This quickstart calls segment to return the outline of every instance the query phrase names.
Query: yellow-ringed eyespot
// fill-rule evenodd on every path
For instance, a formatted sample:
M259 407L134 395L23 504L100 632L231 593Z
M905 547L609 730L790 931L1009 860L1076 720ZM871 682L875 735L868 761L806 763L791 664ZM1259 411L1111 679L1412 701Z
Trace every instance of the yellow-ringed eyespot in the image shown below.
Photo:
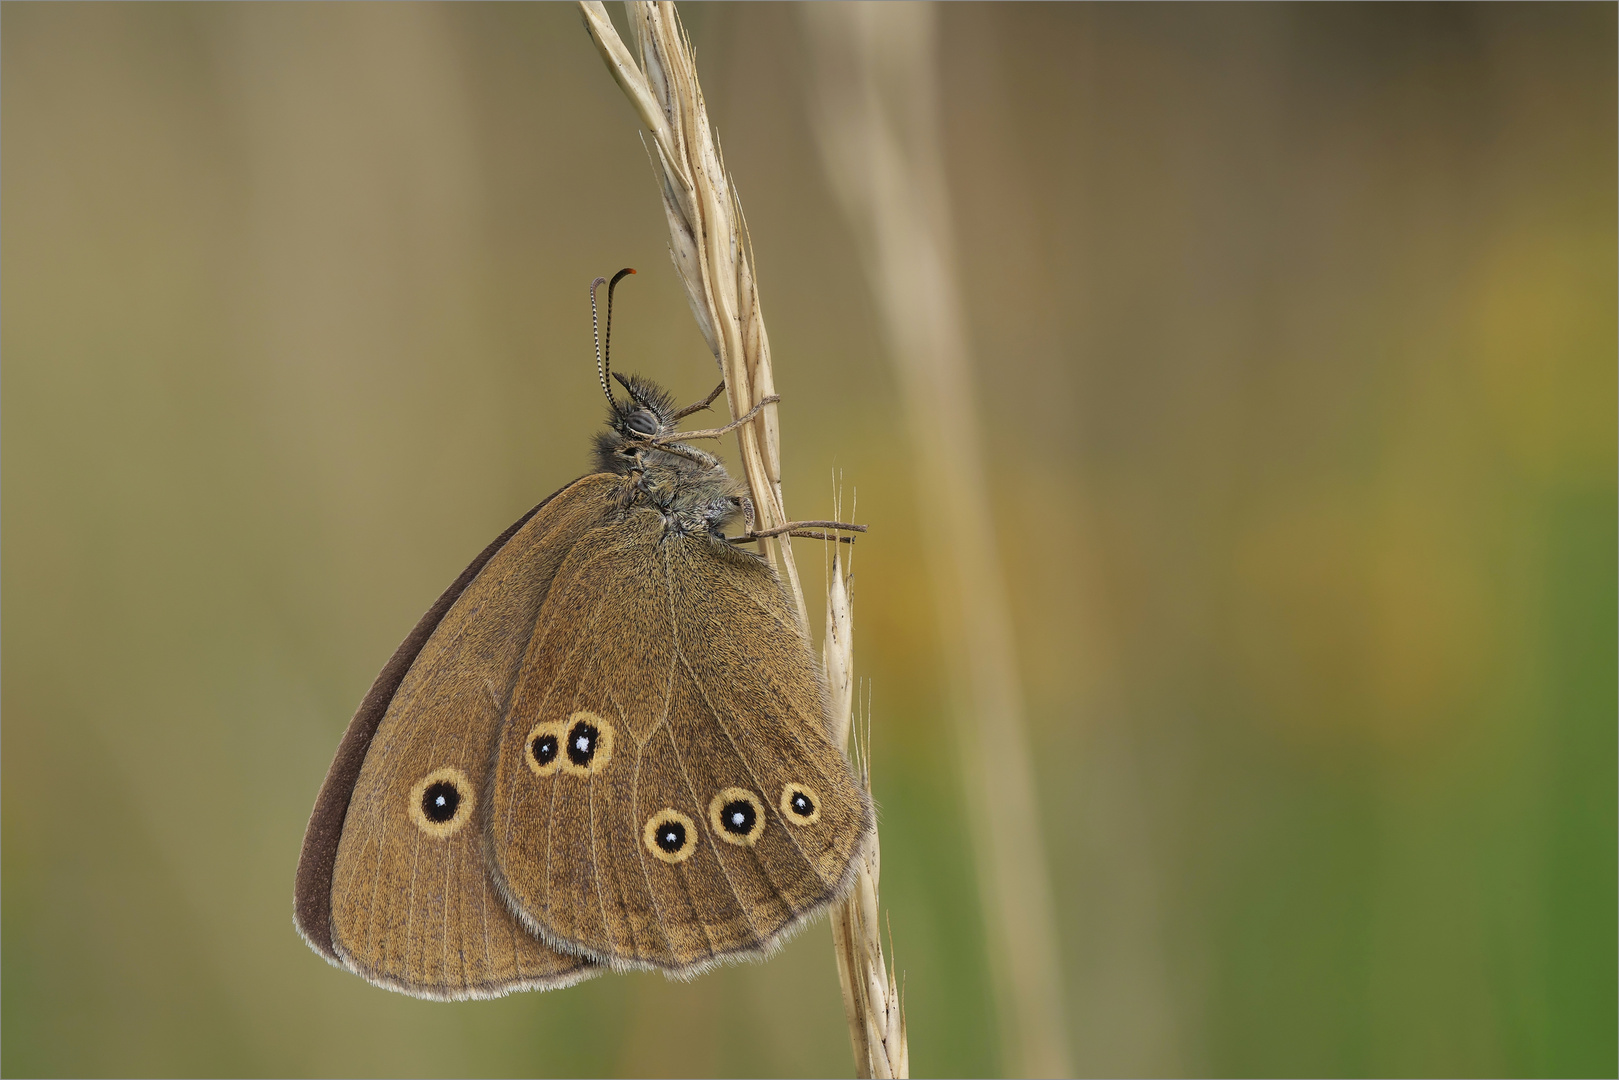
M709 819L714 833L726 842L743 846L752 846L763 831L765 824L764 805L753 792L737 787L722 789L711 801L709 807Z
M561 768L572 776L591 776L600 773L611 760L614 746L614 732L609 722L591 711L580 710L571 714L567 721L562 743Z
M659 811L648 820L643 831L643 842L648 851L662 861L672 864L682 862L692 854L696 847L697 831L694 822L686 815L672 808L666 808Z
M429 773L414 786L409 797L408 811L414 823L425 833L435 838L447 838L460 830L470 819L475 803L475 791L465 774L459 768L443 767Z
M533 727L526 738L524 756L530 769L538 776L551 775L561 768L563 740L565 736L565 725L559 721L542 721Z
M820 816L820 800L818 794L812 789L799 783L789 783L784 786L781 796L780 805L785 820L796 825L811 825L816 823Z

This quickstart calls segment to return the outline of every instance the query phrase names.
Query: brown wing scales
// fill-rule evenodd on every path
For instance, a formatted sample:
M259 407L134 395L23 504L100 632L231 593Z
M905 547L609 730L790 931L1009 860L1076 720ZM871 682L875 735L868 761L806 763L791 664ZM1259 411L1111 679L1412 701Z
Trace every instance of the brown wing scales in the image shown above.
M756 902L766 908L779 902L785 911L764 913L767 924L792 918L838 890L851 858L868 825L869 809L843 758L826 735L819 680L787 600L774 580L761 574L732 573L700 588L675 578L677 609L685 613L678 644L707 718L690 720L694 741L702 740L694 758L709 765L709 789L746 788L758 796L766 826L752 843L722 843L720 850L738 861L750 855L758 867L752 879L772 883L776 897L759 896ZM787 820L780 807L782 790L791 783L819 791L822 814L813 827ZM752 609L760 614L751 620L728 616ZM729 833L721 827L715 834L723 841Z
M688 974L726 956L767 951L789 927L838 895L871 818L868 802L826 734L817 673L789 599L767 566L704 537L664 538L661 515L637 509L582 541L556 575L513 694L493 775L492 859L497 885L535 931L564 949L581 951L617 966L652 966ZM535 733L560 732L573 750L582 724L595 731L594 757L582 765L567 759L550 771L533 763ZM788 788L813 793L814 812L794 815L784 808Z
M494 890L485 858L488 765L518 670L556 570L576 540L600 520L618 486L609 478L593 475L558 494L495 554L451 606L402 680L373 738L353 790L333 868L331 930L334 949L352 968L373 981L424 997L486 996L524 988L561 985L586 977L595 970L584 959L555 950L528 933Z
M494 773L496 816L491 838L497 877L509 898L555 941L605 943L603 951L658 948L663 934L651 910L632 850L621 841L634 809L634 781L646 741L660 724L667 705L667 679L673 657L668 634L653 632L667 623L667 602L655 564L635 553L646 545L657 515L640 511L586 538L559 571L515 690ZM536 767L532 740L536 729L556 728L565 741L555 771ZM589 762L575 762L577 746L569 740L583 723L597 729L599 741ZM627 654L637 659L634 674L622 658Z

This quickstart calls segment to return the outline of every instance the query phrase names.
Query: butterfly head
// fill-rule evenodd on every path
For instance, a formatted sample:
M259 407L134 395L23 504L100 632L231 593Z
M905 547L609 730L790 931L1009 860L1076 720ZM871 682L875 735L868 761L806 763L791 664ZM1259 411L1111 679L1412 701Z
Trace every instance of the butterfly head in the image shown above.
M670 535L713 534L728 551L731 546L724 542L724 528L741 514L743 503L739 488L716 457L683 443L667 440L676 433L680 415L668 393L651 381L636 377L626 378L613 373L629 395L628 401L612 398L606 429L596 436L595 447L598 470L626 477L625 505L642 505L662 512Z
M628 401L610 396L606 430L596 437L597 466L603 471L625 474L642 468L654 461L671 465L685 459L654 447L651 442L676 430L674 401L669 393L655 383L638 376L625 377L616 372L611 375L629 393Z
M610 337L613 294L618 282L635 271L625 268L607 282L607 323L597 342L598 379L609 406L606 429L594 440L598 470L629 478L625 498L663 513L672 533L685 534L704 532L722 535L725 524L737 516L744 502L718 457L676 440L679 419L711 403L719 389L704 402L678 410L672 397L657 384L638 376L627 377L611 370ZM592 320L596 319L596 288L606 280L598 277L591 285ZM614 395L609 379L616 380L628 395L628 401Z
M683 455L690 458L687 464L707 468L718 467L718 461L697 451L686 455L661 450L656 444L657 440L674 432L680 416L670 395L655 383L637 376L627 377L611 370L610 342L613 295L619 282L636 271L625 267L610 279L597 277L590 285L590 295L599 384L609 404L608 429L596 437L597 466L603 471L624 475L643 471L650 465L661 465L679 470ZM608 286L605 333L597 333L596 289L605 282ZM608 377L619 383L629 395L628 402L615 397Z

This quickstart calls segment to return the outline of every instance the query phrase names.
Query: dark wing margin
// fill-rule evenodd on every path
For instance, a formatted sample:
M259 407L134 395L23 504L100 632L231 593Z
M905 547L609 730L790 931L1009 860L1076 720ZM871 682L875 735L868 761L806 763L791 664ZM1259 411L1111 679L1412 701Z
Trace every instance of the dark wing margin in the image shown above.
M294 912L295 926L306 942L332 964L347 968L333 946L331 928L333 873L341 835L351 796L374 736L396 692L421 651L452 605L494 555L526 524L553 499L573 485L574 481L546 497L489 544L429 608L380 672L347 727L319 793L306 830L296 874Z

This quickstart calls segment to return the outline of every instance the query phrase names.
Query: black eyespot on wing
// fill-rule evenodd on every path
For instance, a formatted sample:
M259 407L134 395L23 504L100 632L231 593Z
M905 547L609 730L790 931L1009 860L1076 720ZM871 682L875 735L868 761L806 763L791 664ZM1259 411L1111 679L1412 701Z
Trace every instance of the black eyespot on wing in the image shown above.
M790 782L783 789L780 802L780 807L786 821L796 825L812 825L820 819L820 801L816 791L804 785Z
M445 767L434 770L417 782L412 791L408 808L409 815L418 828L433 838L444 839L459 831L470 819L475 801L473 786L461 769Z
M460 793L453 783L441 781L429 786L422 795L422 813L432 822L442 824L451 820L457 812L461 799Z
M631 414L626 423L630 429L640 434L649 436L656 434L659 429L658 419L649 411L643 409Z
M614 745L614 733L611 724L601 716L586 710L579 710L569 716L565 731L561 738L561 753L559 760L563 771L576 776L591 776L601 773L611 759Z
M600 729L584 720L579 720L568 731L567 756L574 765L582 767L588 765L595 754L599 743Z
M765 822L764 806L756 795L746 789L731 787L723 790L714 796L709 805L709 822L715 834L729 843L751 847L763 830Z
M652 816L646 823L643 833L643 842L648 851L661 861L672 864L682 862L691 855L696 846L696 827L689 817L671 808L665 808Z
M722 819L725 830L740 835L749 832L757 818L757 814L750 802L739 800L725 804L722 810Z
M532 728L525 741L526 753L525 758L529 767L535 775L543 777L554 773L565 764L562 750L565 732L563 723L555 721L547 722L542 721Z

